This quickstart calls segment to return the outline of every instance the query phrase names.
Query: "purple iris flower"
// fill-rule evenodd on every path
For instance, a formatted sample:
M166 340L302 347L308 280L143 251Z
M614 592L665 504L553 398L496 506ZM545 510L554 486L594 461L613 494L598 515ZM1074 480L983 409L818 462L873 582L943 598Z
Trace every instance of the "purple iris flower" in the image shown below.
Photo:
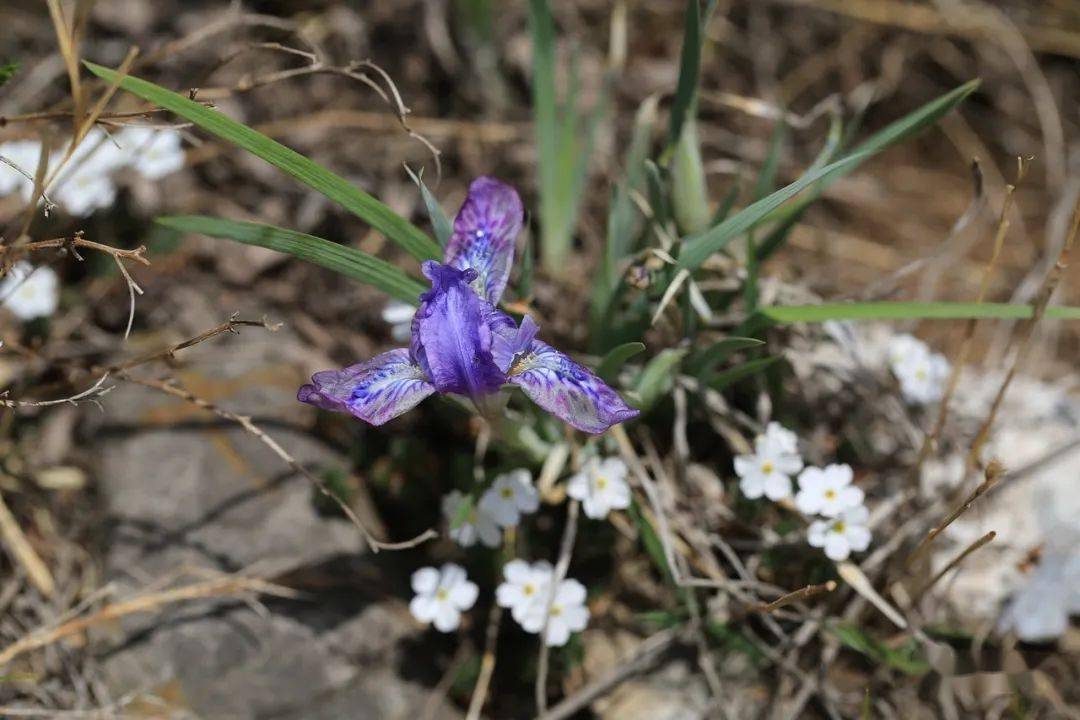
M524 210L515 189L487 176L475 179L456 219L443 264L426 260L421 269L433 286L420 296L420 305L413 319L411 347L392 350L345 369L319 372L297 392L299 401L332 411L347 412L371 424L380 425L412 408L434 392L467 396L481 410L497 405L491 401L505 383L516 385L542 408L584 432L600 433L639 414L593 373L537 338L538 325L527 315L520 324L496 307L507 283L514 255L514 241L523 224Z

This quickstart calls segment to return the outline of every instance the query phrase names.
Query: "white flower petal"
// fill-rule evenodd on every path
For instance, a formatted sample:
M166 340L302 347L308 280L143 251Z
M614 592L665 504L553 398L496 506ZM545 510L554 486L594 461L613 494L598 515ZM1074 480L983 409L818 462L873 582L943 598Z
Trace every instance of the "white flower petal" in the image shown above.
M844 535L830 531L825 538L824 548L826 556L835 561L842 561L849 557L851 550L847 539Z
M424 567L415 571L411 577L411 586L414 593L419 594L429 594L434 593L438 586L440 578L440 573L435 567Z
M441 632L450 632L459 628L461 612L450 603L444 602L438 604L433 623L434 627Z
M418 595L412 599L409 606L410 612L414 618L423 623L430 623L436 616L440 603L431 595Z
M463 611L468 610L475 604L478 596L478 587L475 583L468 581L464 581L457 585L450 591L449 598L450 602L459 610Z

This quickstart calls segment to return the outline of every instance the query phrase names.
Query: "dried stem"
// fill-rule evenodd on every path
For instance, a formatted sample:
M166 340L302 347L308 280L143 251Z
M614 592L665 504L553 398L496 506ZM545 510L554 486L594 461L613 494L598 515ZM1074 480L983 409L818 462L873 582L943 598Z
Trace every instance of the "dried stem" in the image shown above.
M955 392L963 368L966 364L972 348L977 324L977 319L971 319L965 323L961 344L953 363L943 396L939 404L938 414L932 430L924 439L913 472L913 477L918 478L923 465L935 446L946 424L950 407L950 402ZM1016 184L1007 184L1000 214L991 255L984 268L975 302L980 304L984 301L1006 237L1010 226L1008 215L1012 205L1016 188L1025 176L1028 165L1024 158L1018 156Z
M791 604L802 601L821 594L834 592L838 584L835 581L831 580L823 584L810 585L782 596L772 602L754 607L751 611L762 613L769 613Z
M30 543L0 493L0 538L14 561L21 565L26 572L29 579L42 595L51 599L55 592L55 584L51 572Z
M549 647L547 641L547 634L551 611L558 586L566 576L570 561L576 535L580 504L577 500L571 500L568 505L566 523L561 541L559 555L549 586L546 604L544 624L540 631L538 671L535 686L535 697L538 715L545 714L547 707L547 698L546 693L549 668Z
M968 467L976 467L981 451L987 440L1006 393L1014 377L1026 359L1031 347L1031 340L1035 329L1045 314L1048 305L1068 265L1070 253L1080 226L1080 200L1075 207L1071 226L1056 262L1046 278L1035 301L1033 316L1028 322L1019 341L1014 359L992 403L990 411L978 431L968 455Z
M238 424L245 430L257 438L296 472L309 480L318 491L337 505L353 524L360 530L373 552L377 553L381 550L401 550L411 548L438 536L437 532L430 528L414 538L400 542L383 542L373 536L349 505L341 498L330 490L323 481L293 458L279 443L254 424L249 416L236 414L219 407L170 382L133 378L121 372L117 375L127 381L155 389L181 399L210 412L222 418Z
M916 592L912 600L912 605L916 605L925 594L929 590L949 572L957 566L970 555L990 542L996 537L996 531L991 531L986 534L972 543L948 563L924 585Z
M1005 466L996 460L992 460L987 466L984 472L984 480L974 491L937 526L932 529L909 556L905 563L905 569L909 570L913 568L932 542L953 522L969 509L978 499L995 485L1005 474Z
M0 668L26 652L46 646L66 637L78 634L93 626L131 614L152 611L163 605L190 600L201 599L226 595L240 595L250 593L259 593L291 598L297 596L294 591L259 579L240 576L228 576L140 596L109 605L90 615L65 622L55 627L48 627L30 633L0 652Z

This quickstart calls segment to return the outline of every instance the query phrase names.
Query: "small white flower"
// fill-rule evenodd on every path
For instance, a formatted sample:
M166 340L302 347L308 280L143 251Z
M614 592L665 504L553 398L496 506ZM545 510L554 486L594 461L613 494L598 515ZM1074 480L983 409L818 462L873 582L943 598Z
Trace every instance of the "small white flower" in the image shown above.
M899 382L902 395L911 404L928 404L941 399L950 371L950 365L944 356L932 352L926 344L910 335L898 335L890 340L888 353L891 370Z
M485 546L494 548L501 544L502 536L501 531L493 518L482 508L474 506L469 509L463 522L455 528L452 526L461 505L467 498L460 492L455 490L444 496L442 503L443 512L450 526L449 537L464 547L472 547L478 540Z
M66 211L75 216L85 216L91 214L94 210L111 206L115 200L116 186L113 180L113 173L125 164L127 158L117 144L101 130L95 128L88 132L65 165L61 175L50 190L52 198L62 205Z
M530 612L533 605L546 603L548 590L553 573L552 565L544 560L531 564L521 560L513 560L505 565L503 569L504 582L496 588L496 601L499 606L510 610L515 621L521 624Z
M539 506L539 495L532 483L531 473L525 469L518 469L496 477L491 487L485 492L478 506L499 525L505 527L513 527L519 523L521 515L535 512Z
M470 609L474 604L478 595L478 586L467 579L466 571L459 565L448 563L437 569L433 567L424 567L414 572L411 578L411 586L416 595L410 603L409 608L412 615L421 623L432 623L436 629L442 632L451 632L459 627L461 613Z
M1016 592L999 620L998 627L999 632L1014 631L1021 640L1029 642L1043 642L1052 640L1064 634L1069 626L1069 615L1080 614L1080 555L1066 551L1043 556L1025 584Z
M808 541L811 546L824 548L826 556L835 561L847 560L852 551L861 552L869 547L871 534L867 524L869 513L865 506L860 505L842 512L837 518L826 520L816 520L811 523L808 532Z
M557 647L565 645L571 634L585 629L589 618L589 610L585 604L586 596L586 588L575 579L564 579L556 589L550 607L550 616L547 620L547 628L545 639L547 645ZM543 630L545 621L545 611L548 599L546 595L538 602L529 606L519 622L526 632L538 634Z
M24 261L19 261L12 266L7 274L0 282L0 303L21 320L27 321L40 317L46 317L52 315L58 307L59 299L59 283L57 275L51 268L44 266L36 268Z
M845 464L831 464L824 468L808 467L797 477L800 489L795 498L796 507L803 513L809 515L821 515L828 518L835 518L845 511L863 504L864 494L861 489L852 485L853 473L851 467Z
M411 337L411 324L417 308L413 305L397 300L390 300L384 307L381 314L383 320L391 326L391 337L398 342L407 342Z
M0 162L0 197L19 191L23 198L29 200L33 187L33 178L37 170L41 151L41 142L28 140L21 140L0 144L0 155L27 173L28 177L6 163Z
M183 168L185 163L185 154L182 146L180 133L172 128L157 129L149 127L127 127L115 136L117 144L122 148L127 164L131 165L138 173L148 179L157 180Z
M791 477L803 469L803 461L798 451L796 434L782 427L779 423L772 422L766 427L766 432L755 439L755 453L751 455L739 455L734 460L734 470L740 478L740 489L747 498L754 499L759 498L763 495L771 500L776 501L789 497L792 493L792 484Z
M629 469L620 458L608 458L602 461L592 457L586 463L580 472L569 479L567 486L567 495L580 501L587 517L594 519L605 519L612 509L624 509L630 506L631 493L625 478Z

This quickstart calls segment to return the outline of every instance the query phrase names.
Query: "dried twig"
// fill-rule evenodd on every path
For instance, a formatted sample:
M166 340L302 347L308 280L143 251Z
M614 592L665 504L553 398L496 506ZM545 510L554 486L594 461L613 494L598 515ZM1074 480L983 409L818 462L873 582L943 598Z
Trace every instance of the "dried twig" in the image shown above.
M913 606L917 604L927 591L943 578L946 574L957 566L970 555L993 540L996 536L996 531L990 531L972 543L959 554L949 562L925 584L915 592L911 602Z
M576 535L580 503L576 500L569 500L567 511L567 517L561 541L558 559L554 569L548 591L544 620L540 633L538 670L535 685L535 697L538 715L545 714L547 707L547 683L549 668L549 647L547 641L547 634L551 611L558 586L566 576Z
M46 646L64 638L78 634L93 626L131 614L152 611L163 605L190 600L232 595L255 593L267 594L288 598L297 596L294 591L256 578L237 576L229 576L162 591L142 595L106 606L96 613L32 632L0 651L0 668L26 652Z
M630 678L653 667L666 651L682 639L683 631L673 628L659 632L642 642L635 650L632 656L620 662L605 675L588 684L547 711L539 715L538 720L564 720L574 715Z
M951 371L940 403L936 420L931 432L924 437L913 471L913 477L918 478L923 465L930 454L944 429L948 417L951 399L956 390L963 367L967 362L973 343L978 320L972 319L965 323L961 345L953 361ZM984 268L979 287L974 302L982 304L985 300L994 271L1010 226L1008 217L1013 201L1016 188L1023 179L1028 165L1024 158L1018 157L1016 183L1007 185L1005 192L991 254Z
M466 720L479 720L487 697L487 693L495 667L496 659L496 648L503 608L496 604L490 609L485 636L485 646L475 687L467 711Z
M1046 278L1035 300L1033 316L1027 323L1026 328L1017 344L1015 357L993 401L989 412L979 429L973 442L968 457L968 467L976 467L983 447L988 437L1009 386L1031 349L1031 340L1035 329L1043 317L1052 297L1068 265L1070 253L1080 226L1080 200L1075 207L1071 226L1056 262Z
M30 580L42 595L51 599L55 592L55 584L52 574L26 537L21 528L0 494L0 538L15 562L22 566Z
M278 443L254 423L249 416L234 413L219 407L170 382L134 378L121 371L118 376L127 381L149 387L181 399L210 412L222 418L236 423L258 439L296 472L309 480L318 491L333 502L361 532L372 551L376 553L382 550L401 550L414 547L438 536L437 532L430 528L414 538L400 542L383 542L373 536L349 505L341 498L330 490L322 480L302 465Z
M766 604L762 604L752 608L752 612L769 613L788 605L805 600L818 595L832 592L836 589L837 583L831 580L825 583L814 585L810 585L782 596L771 602Z
M930 544L936 538L953 522L969 509L974 503L1005 475L1005 466L996 460L992 460L987 466L984 472L984 479L966 499L926 535L905 561L905 569L910 570L927 550Z

